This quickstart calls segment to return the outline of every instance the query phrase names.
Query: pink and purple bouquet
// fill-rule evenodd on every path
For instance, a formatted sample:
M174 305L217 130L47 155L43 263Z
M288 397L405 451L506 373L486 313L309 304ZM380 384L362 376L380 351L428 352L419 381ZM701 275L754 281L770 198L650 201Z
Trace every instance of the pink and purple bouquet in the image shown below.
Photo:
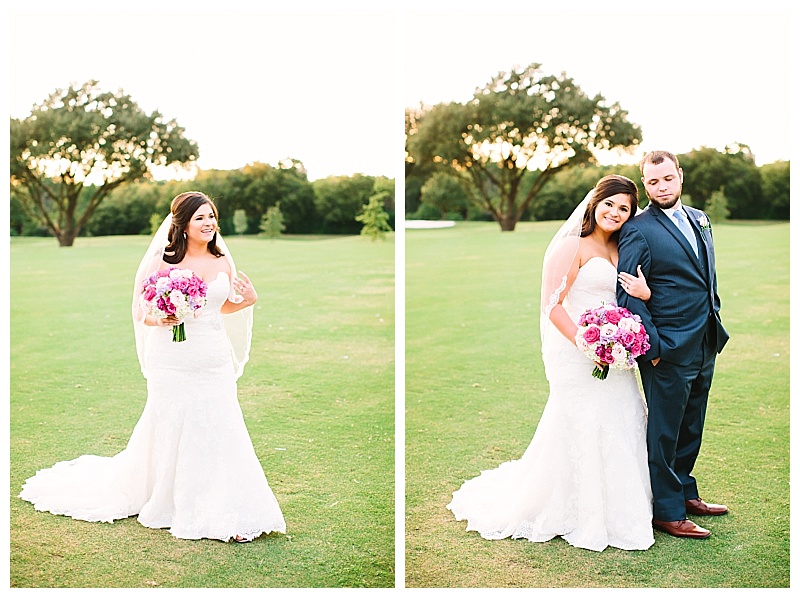
M173 267L154 272L143 281L141 300L148 314L160 318L171 316L177 317L181 322L173 327L173 342L181 342L186 340L184 324L182 320L189 314L203 307L206 303L207 284L189 269Z
M622 369L630 369L635 367L635 359L648 351L650 347L649 337L638 315L633 314L628 310L612 304L604 304L599 307L588 310L581 315L578 322L578 329L575 339L578 349L595 362L602 363L602 367L596 365L592 375L601 380L606 379L609 368Z

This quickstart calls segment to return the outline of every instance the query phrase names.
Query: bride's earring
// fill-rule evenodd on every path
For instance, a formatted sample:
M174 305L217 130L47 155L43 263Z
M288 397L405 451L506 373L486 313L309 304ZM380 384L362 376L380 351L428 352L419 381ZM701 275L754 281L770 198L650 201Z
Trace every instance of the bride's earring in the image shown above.
M183 234L184 239L187 239L187 235L185 231Z

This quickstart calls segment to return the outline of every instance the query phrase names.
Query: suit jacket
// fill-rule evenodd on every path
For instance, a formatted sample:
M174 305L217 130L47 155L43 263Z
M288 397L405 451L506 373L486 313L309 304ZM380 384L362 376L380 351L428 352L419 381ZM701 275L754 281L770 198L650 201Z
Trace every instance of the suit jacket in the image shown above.
M670 218L659 207L652 205L625 224L620 231L618 270L636 275L637 265L641 265L643 273L651 290L651 298L646 302L631 296L617 286L617 304L639 315L649 336L651 348L640 359L652 360L657 357L681 365L688 365L707 332L717 352L721 351L729 337L723 326L719 315L720 301L718 294L712 233L708 218L702 211L686 206L684 208L697 238L699 256L695 255L691 245Z

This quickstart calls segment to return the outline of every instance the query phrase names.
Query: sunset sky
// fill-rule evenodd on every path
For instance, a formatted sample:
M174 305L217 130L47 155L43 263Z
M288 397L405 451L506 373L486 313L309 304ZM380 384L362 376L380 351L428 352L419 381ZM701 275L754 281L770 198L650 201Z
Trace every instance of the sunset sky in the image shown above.
M331 175L363 174L393 176L398 130L402 130L402 111L396 107L394 17L390 10L257 10L254 3L229 0L221 3L142 0L131 5L137 10L108 9L108 3L79 0L66 4L42 0L33 11L10 13L10 112L12 117L25 117L32 107L57 89L96 78L105 91L122 89L148 113L157 110L186 129L186 136L199 144L201 169L235 169L255 161L273 164L287 157L303 161L311 180ZM303 6L303 2L262 2L261 7Z
M628 161L657 146L680 153L702 146L721 148L736 141L750 146L758 164L790 158L790 23L788 3L764 0L743 9L730 2L720 11L718 2L672 0L668 5L620 0L601 3L575 0L567 11L530 8L548 3L508 0L498 10L486 10L487 3L472 0L296 2L139 0L135 10L111 9L98 0L74 0L68 9L54 0L39 0L34 10L7 12L9 37L8 112L19 118L57 89L96 78L105 90L124 89L146 112L157 110L186 128L186 135L200 145L200 168L235 169L252 162L276 163L286 157L302 160L311 178L358 173L402 178L402 110L406 106L468 100L476 89L500 71L538 61L547 73L567 72L585 92L619 102L643 131L643 144Z
M629 119L642 127L644 140L635 157L650 149L667 149L679 154L704 145L720 149L733 142L749 144L758 164L790 158L790 24L788 3L765 1L747 3L748 10L737 9L738 3L700 2L570 2L570 10L522 9L504 10L507 4L497 4L498 10L475 9L441 11L428 8L410 12L406 18L404 101L407 106L469 100L475 90L499 72L537 62L548 75L565 72L589 95L600 93L610 102L618 101L629 113Z

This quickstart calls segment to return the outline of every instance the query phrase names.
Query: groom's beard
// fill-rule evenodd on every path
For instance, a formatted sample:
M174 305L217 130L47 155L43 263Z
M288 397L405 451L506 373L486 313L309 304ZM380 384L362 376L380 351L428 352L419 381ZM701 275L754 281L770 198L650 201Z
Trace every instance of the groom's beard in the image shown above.
M680 198L682 191L682 185L674 196L667 200L662 200L656 197L657 198L651 197L648 193L648 198L653 204L662 209L669 209L675 206L675 205Z

